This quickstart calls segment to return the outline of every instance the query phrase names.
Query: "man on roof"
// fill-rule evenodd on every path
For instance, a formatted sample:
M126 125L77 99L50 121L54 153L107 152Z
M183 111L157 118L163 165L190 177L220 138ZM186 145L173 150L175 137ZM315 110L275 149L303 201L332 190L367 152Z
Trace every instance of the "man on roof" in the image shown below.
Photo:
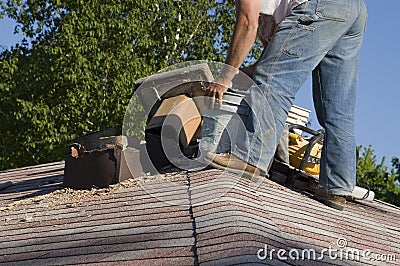
M232 84L232 80L250 51L258 32L261 40L266 47L255 67L246 70L261 90L272 111L272 115L275 122L275 143L279 142L289 110L293 103L296 94L311 72L313 81L313 99L318 121L325 131L324 143L321 160L321 169L319 179L320 187L315 194L316 198L330 207L341 210L346 202L346 197L351 197L356 181L356 145L354 129L355 100L357 83L359 54L365 30L367 12L364 0L236 0L236 22L225 63L229 66L222 70L220 76L215 79L208 88L208 95L222 102L222 96ZM266 147L274 144L264 141L261 132L269 130L265 128L243 136L245 139L238 140L230 154L207 154L214 167L234 172L242 168L247 175L257 175L268 170L272 157L269 153L257 153L251 152L249 143L255 142ZM251 103L251 108L258 109L257 103ZM249 123L255 123L255 119L249 119Z

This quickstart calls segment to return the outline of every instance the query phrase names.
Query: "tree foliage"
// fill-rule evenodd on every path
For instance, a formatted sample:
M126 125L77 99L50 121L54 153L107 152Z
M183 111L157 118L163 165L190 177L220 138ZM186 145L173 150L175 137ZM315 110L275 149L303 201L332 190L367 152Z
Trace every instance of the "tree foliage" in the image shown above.
M31 1L9 0L1 3L0 13L16 21L16 31L24 36L21 43L1 52L0 59L0 170L20 166L63 159L65 143L76 136L110 127L121 129L125 109L134 90L134 82L139 78L150 75L172 64L190 60L202 60L223 61L234 23L234 5L232 1L181 0L120 0L108 1L92 0L88 1L74 0L35 0ZM253 52L259 53L261 48L258 44Z
M378 164L376 156L373 149L369 146L368 148L364 147L358 147L363 150L359 160L357 170L357 180L361 185L365 184L372 190L376 193L376 198L396 205L400 207L400 165L399 158L395 157L392 158L391 163L392 167L390 169L385 163L385 156Z

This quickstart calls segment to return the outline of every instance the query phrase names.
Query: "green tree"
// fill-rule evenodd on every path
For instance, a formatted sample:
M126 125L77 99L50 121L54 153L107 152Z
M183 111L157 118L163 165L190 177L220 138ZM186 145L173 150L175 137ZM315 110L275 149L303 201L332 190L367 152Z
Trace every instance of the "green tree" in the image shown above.
M25 165L34 164L63 159L66 141L80 135L110 127L120 129L127 104L134 91L134 82L139 78L150 75L172 64L190 60L204 60L223 61L234 22L234 10L232 1L181 0L121 0L109 1L91 0L87 1L75 0L35 0L31 1L9 0L0 4L0 14L17 21L16 31L24 36L23 41L10 49L2 51L0 57L0 170ZM260 45L256 45L253 53L260 53Z
M359 148L362 152L358 162L357 173L357 180L361 185L365 184L372 190L376 193L376 198L386 202L394 204L400 207L400 167L399 158L393 157L391 161L392 165L391 170L385 163L385 156L378 164L376 156L373 149L369 146L368 148L359 146Z

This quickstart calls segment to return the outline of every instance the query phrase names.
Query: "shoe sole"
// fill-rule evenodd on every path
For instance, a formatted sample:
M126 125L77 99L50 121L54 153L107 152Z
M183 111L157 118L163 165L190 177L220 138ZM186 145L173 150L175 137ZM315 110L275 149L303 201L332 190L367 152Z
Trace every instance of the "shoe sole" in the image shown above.
M340 203L337 203L333 201L323 197L319 197L316 195L314 195L315 199L329 207L334 208L334 209L342 211L344 208L344 204Z
M225 167L214 162L207 158L204 158L204 162L205 160L208 164L217 169L226 171L237 174L237 175L242 176L251 181L255 181L252 179L256 179L256 181L262 181L264 178L261 176L254 173L248 172L244 170L234 169L236 168Z

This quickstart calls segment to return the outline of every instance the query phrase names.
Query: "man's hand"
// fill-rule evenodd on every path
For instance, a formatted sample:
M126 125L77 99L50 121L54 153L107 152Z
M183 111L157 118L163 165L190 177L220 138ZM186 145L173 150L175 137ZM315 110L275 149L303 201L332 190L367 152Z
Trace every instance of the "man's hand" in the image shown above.
M229 87L232 87L232 83L230 79L225 78L221 77L219 77L216 79L209 85L208 90L207 96L211 97L211 108L214 108L215 101L216 97L219 101L219 108L223 107L222 106L222 100L223 94L227 91Z

